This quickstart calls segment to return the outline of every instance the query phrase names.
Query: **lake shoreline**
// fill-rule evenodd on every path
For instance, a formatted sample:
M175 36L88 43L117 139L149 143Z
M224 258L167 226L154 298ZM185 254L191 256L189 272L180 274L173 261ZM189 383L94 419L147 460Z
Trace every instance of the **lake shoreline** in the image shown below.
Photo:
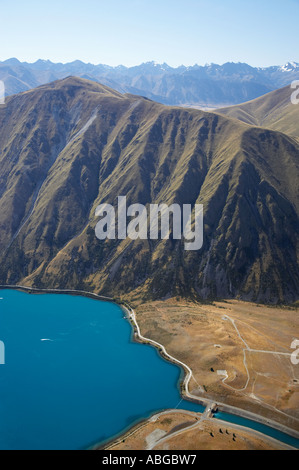
M222 412L246 419L266 426L299 440L299 432L294 429L285 426L279 423L255 414L246 410L221 403L217 403L210 399L195 396L190 393L188 387L190 381L192 377L192 371L187 365L168 354L164 346L148 338L144 338L141 334L134 310L130 306L127 302L120 303L109 297L100 295L87 291L67 289L46 289L15 285L0 285L0 290L18 290L30 294L58 294L87 297L91 299L105 301L113 303L119 306L125 313L133 328L132 337L133 341L144 344L148 344L155 348L164 360L170 362L179 367L184 371L184 378L179 388L182 399L192 402L205 407L214 404L218 411ZM123 430L125 431L110 439L103 446L107 446L122 435L128 433L128 430ZM154 413L150 418L141 418L140 424L155 416L158 413ZM88 448L100 448L103 444L97 443ZM242 427L252 431L254 428L243 426ZM137 421L136 423L133 427L138 426ZM266 436L268 434L260 433Z
M131 426L132 427L121 434L115 437L115 439L109 440L99 445L92 446L89 450L113 451L115 447L119 445L137 433L138 433L150 423L158 421L161 417L170 415L174 413L181 414L198 415L198 424L202 420L203 422L207 420L206 418L201 418L202 414L179 409L171 409L159 412L153 415L149 418L141 421ZM254 437L262 439L263 441L276 446L276 450L297 450L296 448L288 444L278 440L257 430L222 420L218 418L213 418L210 422L224 429L229 428L238 431L243 431ZM159 445L159 441L157 441L155 445ZM190 430L187 427L185 431Z

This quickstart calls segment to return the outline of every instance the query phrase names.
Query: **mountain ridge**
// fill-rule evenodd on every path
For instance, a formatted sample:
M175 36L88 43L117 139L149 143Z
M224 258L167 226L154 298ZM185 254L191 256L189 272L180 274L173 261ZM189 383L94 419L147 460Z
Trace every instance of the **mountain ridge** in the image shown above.
M269 302L292 302L299 296L298 247L298 142L285 134L252 126L219 114L162 105L139 96L125 95L88 80L70 77L21 94L8 97L5 106L0 108L0 213L0 281L3 285L20 283L37 287L81 288L115 296L140 296L145 299L162 298L173 295L191 296L201 299L232 297ZM102 202L116 203L119 195L126 195L129 203L204 204L204 249L193 253L184 251L181 241L121 240L100 242L95 236L95 208Z
M217 112L237 119L243 122L256 126L269 128L289 135L298 139L299 139L299 105L292 104L291 95L296 91L289 87L284 87L249 102L239 105L226 108L218 109Z

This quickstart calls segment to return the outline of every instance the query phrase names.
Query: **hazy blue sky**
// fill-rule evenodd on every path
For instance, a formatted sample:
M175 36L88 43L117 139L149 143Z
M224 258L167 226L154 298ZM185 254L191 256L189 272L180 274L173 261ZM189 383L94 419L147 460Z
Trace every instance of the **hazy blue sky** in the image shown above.
M130 66L149 61L165 62L173 66L211 63L223 63L227 61L244 62L257 66L283 64L289 60L299 61L299 38L298 31L299 9L299 0L104 0L52 0L48 2L41 0L0 0L0 61L14 56L21 60L32 62L40 58L64 62L80 59L86 62L114 65L122 64Z

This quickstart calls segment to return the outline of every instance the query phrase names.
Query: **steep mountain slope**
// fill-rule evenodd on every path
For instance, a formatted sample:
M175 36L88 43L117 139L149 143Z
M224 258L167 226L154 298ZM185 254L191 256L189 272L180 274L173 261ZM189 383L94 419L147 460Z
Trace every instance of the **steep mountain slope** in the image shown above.
M0 283L20 283L37 286L82 288L113 295L139 295L145 298L161 298L168 295L194 295L203 298L235 296L239 295L243 298L271 302L296 300L299 292L298 247L298 142L282 134L257 128L217 114L167 107L137 96L123 95L104 86L77 78L68 78L7 99L6 105L0 108ZM101 202L117 203L117 196L127 196L128 203L204 204L204 245L200 251L186 252L182 240L121 240L99 241L95 236L95 209Z
M272 92L266 95L241 105L220 109L216 111L228 116L236 118L246 123L271 129L283 132L299 139L299 105L292 104L291 95L296 91L289 86Z
M159 102L170 105L190 105L202 107L217 107L241 103L258 97L283 86L288 85L294 80L299 78L299 64L289 63L282 67L255 68L243 63L227 63L222 65L212 64L204 66L195 65L191 67L181 66L177 68L170 67L166 64L158 64L154 62L149 62L133 67L98 65L86 64L78 60L67 64L58 63L56 64L49 61L39 60L33 64L20 62L16 59L10 59L0 63L0 80L4 80L7 95L28 90L34 87L71 76L75 76L92 80L109 86L121 92L142 95Z

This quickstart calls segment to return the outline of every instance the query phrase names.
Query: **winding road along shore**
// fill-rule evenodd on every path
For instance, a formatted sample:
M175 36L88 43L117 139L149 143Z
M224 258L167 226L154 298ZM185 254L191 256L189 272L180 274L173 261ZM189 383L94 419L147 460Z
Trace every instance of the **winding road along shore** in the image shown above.
M140 328L138 324L134 310L127 303L121 307L123 307L135 327L135 338L136 340L150 344L159 349L162 357L178 365L184 369L185 375L181 392L183 397L206 407L206 409L216 409L220 411L247 419L270 427L295 438L299 440L299 432L291 428L289 428L281 424L248 411L229 405L211 400L210 399L196 396L190 393L189 388L189 384L192 377L196 380L190 367L167 353L165 347L161 344L155 341L141 335ZM235 425L236 427L245 429L248 431L256 433L257 431L251 428L239 425ZM231 426L233 423L229 422ZM268 436L269 439L272 439Z
M149 338L145 338L141 333L140 328L137 321L135 312L128 302L117 304L124 310L133 327L134 333L134 339L139 342L149 344L158 349L162 357L177 365L183 369L185 373L181 391L182 397L206 407L204 415L206 419L208 413L216 409L222 412L237 416L265 425L297 439L299 439L299 432L294 429L285 426L279 423L242 409L229 405L205 398L193 395L189 390L189 384L192 377L197 382L190 367L169 354L163 345ZM0 285L0 290L9 289L20 290L28 293L43 294L62 294L84 296L92 299L112 302L116 303L113 298L86 291L69 289L49 289L35 288L26 286L14 285ZM217 421L228 424L238 429L246 429L246 431L263 436L275 443L275 441L289 449L294 448L252 428L235 424L230 422L217 419ZM152 416L150 419L155 419L162 414L159 413ZM128 431L124 432L127 436ZM105 448L110 445L107 443ZM161 413L166 413L166 410ZM112 440L109 442L112 444Z

